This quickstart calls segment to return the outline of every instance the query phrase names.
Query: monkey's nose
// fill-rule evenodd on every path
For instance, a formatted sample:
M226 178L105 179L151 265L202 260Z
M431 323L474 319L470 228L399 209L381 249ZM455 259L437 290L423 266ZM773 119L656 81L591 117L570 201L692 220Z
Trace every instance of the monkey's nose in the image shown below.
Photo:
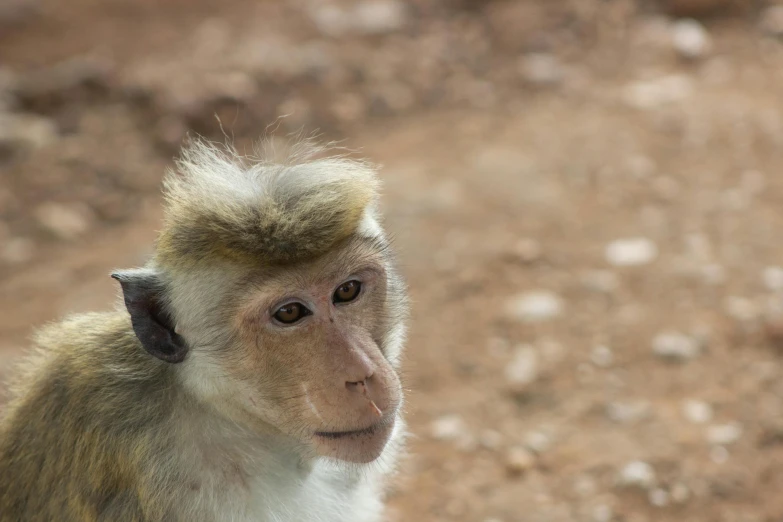
M373 373L371 373L364 378L360 380L354 381L347 380L345 384L347 389L351 391L357 392L362 395L367 395L367 387L369 382L373 377Z
M351 391L355 391L363 395L367 394L366 393L366 389L365 380L358 381L346 381L346 388Z

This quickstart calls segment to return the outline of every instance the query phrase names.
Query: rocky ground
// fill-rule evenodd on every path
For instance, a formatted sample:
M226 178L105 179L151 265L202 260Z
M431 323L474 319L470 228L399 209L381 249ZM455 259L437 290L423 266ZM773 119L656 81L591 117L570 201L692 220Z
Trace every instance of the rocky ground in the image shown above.
M396 236L415 302L405 375L412 449L389 496L395 521L676 521L778 522L783 515L783 383L780 356L783 346L783 176L783 4L721 0L614 1L472 0L255 1L117 0L113 2L15 0L0 7L0 371L7 371L36 326L70 312L104 308L117 294L107 271L144 262L160 218L158 192L160 178L187 131L234 141L242 149L259 136L317 129L384 166L387 225Z

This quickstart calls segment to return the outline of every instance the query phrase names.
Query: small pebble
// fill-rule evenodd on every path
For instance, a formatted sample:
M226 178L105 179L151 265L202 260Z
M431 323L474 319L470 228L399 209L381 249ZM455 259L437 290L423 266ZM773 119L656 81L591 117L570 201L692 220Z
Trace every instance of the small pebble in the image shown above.
M534 348L528 345L523 345L516 348L515 352L511 361L505 366L505 375L507 380L515 391L523 391L537 379L539 368L538 355Z
M530 450L537 454L540 454L548 450L552 444L551 438L541 431L530 431L525 437L525 446Z
M35 209L35 215L40 225L58 238L68 240L73 239L83 234L88 230L90 223L90 215L86 209L67 206L56 203L44 203Z
M783 267L775 266L765 267L762 273L762 279L766 288L771 291L777 292L783 290Z
M783 5L774 5L765 9L762 13L760 19L760 26L762 30L770 36L779 37L783 36Z
M510 299L506 306L507 313L511 318L525 322L538 322L547 320L561 315L564 306L561 298L556 294L552 292L543 290L530 292L518 295Z
M590 359L594 365L602 368L606 368L612 365L614 361L613 353L610 348L600 345L591 350Z
M704 424L710 421L713 416L713 409L708 403L698 400L685 400L682 405L682 415L690 422L696 424Z
M706 435L707 440L710 444L718 446L724 446L732 444L738 441L741 437L743 433L743 429L741 425L737 423L727 423L729 424L715 425L708 427Z
M605 255L606 259L611 265L619 267L636 266L645 265L651 263L658 255L658 249L655 243L648 239L641 237L636 238L620 239L613 241L606 246Z
M431 423L431 434L435 439L444 441L451 440L455 440L461 437L466 431L466 426L463 420L460 416L452 414L440 417Z
M685 75L675 74L651 80L634 82L626 86L623 96L625 103L632 107L644 110L652 110L670 104L683 101L689 98L695 90L692 79Z
M758 319L760 312L759 307L751 300L743 297L735 296L727 296L724 301L724 310L729 316L738 321L745 322L750 322Z
M652 410L650 403L643 401L630 401L626 402L617 401L607 404L607 415L612 421L623 424L627 424L640 421L650 417Z
M649 492L648 499L651 505L655 506L660 508L669 505L669 493L665 490L661 488L656 488Z
M506 467L509 473L513 475L519 475L531 469L535 464L535 456L527 450L521 447L513 447L508 452L506 456Z
M404 2L397 0L365 0L356 6L352 14L353 20L353 24L358 31L365 34L379 34L393 32L402 29L405 25L408 19L407 7Z
M644 489L650 489L656 484L656 477L654 469L648 463L641 461L632 461L625 466L620 472L617 479L618 485L626 487L636 487Z
M542 249L540 243L534 239L524 238L517 241L512 248L512 253L514 257L523 263L531 263L539 259L542 254Z
M563 77L563 72L562 67L555 57L546 53L533 53L522 57L520 63L520 71L524 79L531 84L542 86L552 86L560 83Z
M659 334L653 339L652 348L655 355L667 360L679 362L687 361L693 359L699 355L700 351L699 343L693 338L678 332L664 332Z
M32 114L13 114L0 112L0 145L7 146L13 149L21 148L26 149L39 149L51 144L58 139L58 133L56 123L46 118Z
M712 41L708 32L700 22L692 19L683 19L675 22L672 27L672 44L679 55L687 59L699 59L705 57L709 52L712 46Z

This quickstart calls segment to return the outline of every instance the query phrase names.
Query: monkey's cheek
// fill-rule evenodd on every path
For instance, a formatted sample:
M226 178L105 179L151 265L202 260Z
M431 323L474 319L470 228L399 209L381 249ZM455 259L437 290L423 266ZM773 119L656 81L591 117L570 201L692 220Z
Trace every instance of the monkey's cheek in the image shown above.
M323 457L328 457L349 462L362 464L369 463L377 459L383 452L392 435L394 427L394 419L370 433L349 435L339 438L328 438L317 435L313 435L313 445L317 454Z

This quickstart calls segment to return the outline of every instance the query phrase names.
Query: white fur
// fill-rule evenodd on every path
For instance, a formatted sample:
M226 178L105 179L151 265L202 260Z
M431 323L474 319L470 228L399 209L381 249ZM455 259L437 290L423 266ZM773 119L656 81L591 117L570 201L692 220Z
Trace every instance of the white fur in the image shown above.
M393 471L396 459L404 439L404 422L399 418L385 452L375 462L365 465L350 464L323 458L304 461L273 437L249 433L216 417L206 421L201 413L190 416L195 422L181 421L180 440L174 460L179 461L178 468L186 470L185 484L196 483L201 486L195 491L184 487L171 506L172 512L185 515L180 519L195 522L341 522L345 521L380 522L383 518L383 501L382 494L384 478Z
M357 230L357 234L360 236L369 238L382 237L384 236L383 230L376 218L376 213L373 205L369 205L365 210Z

